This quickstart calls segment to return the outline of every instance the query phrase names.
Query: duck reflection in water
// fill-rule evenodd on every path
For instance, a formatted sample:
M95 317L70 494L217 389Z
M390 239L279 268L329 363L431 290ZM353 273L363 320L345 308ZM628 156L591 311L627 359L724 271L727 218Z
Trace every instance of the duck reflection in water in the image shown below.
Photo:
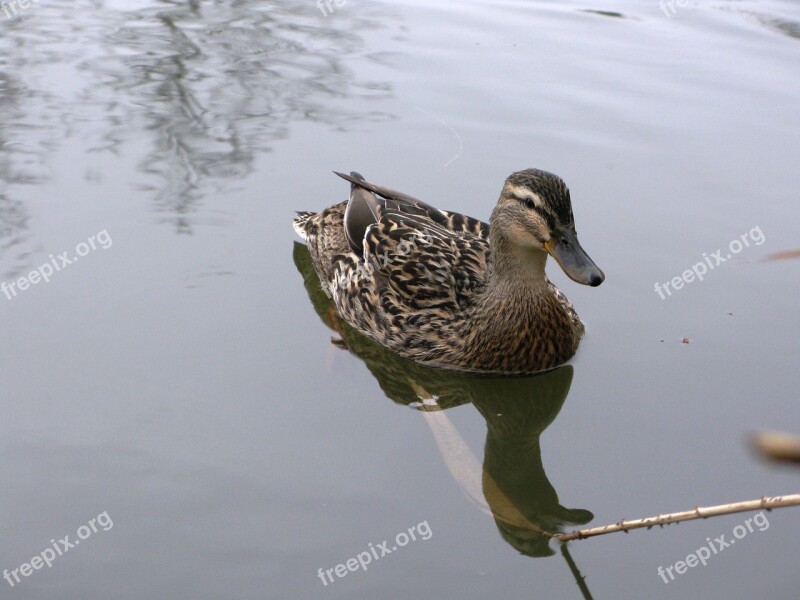
M520 553L534 557L550 556L554 553L547 534L561 531L564 525L585 524L594 517L588 510L566 508L559 503L558 496L543 468L539 437L557 416L569 392L574 369L568 365L535 375L522 377L496 377L424 367L397 355L355 331L340 319L332 303L321 287L305 244L294 243L294 260L316 312L325 324L341 337L333 342L363 360L385 394L395 402L421 410L430 428L450 472L470 499L493 517L502 537ZM488 427L482 468L445 414L444 410L471 402L485 419Z

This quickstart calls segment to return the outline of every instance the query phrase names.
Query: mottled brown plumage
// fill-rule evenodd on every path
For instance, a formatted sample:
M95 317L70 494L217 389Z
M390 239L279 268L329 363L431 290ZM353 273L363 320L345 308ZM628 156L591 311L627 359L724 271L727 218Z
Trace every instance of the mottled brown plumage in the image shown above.
M303 212L294 220L295 229L307 242L314 265L326 292L331 296L342 318L356 329L404 357L432 366L500 373L526 373L551 368L574 356L584 329L570 302L546 277L544 269L548 253L553 255L568 275L582 284L599 285L605 277L577 243L568 188L559 177L543 171L531 169L512 174L506 181L488 225L461 214L439 210L405 194L366 182L359 174L341 175L351 183L351 199L317 213Z

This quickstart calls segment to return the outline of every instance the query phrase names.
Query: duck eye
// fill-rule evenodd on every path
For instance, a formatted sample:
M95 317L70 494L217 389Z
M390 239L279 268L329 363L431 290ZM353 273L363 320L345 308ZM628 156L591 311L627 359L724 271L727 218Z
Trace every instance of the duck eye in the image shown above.
M527 197L524 201L525 206L529 209L534 209L536 206L534 199L531 197Z

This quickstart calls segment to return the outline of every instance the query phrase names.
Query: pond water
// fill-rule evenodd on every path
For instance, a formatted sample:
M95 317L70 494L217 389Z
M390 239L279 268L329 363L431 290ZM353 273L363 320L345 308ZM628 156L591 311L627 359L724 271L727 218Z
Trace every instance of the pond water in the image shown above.
M756 430L800 431L797 390L800 343L797 260L761 261L768 254L798 248L800 125L800 7L792 1L628 1L355 2L88 0L19 2L0 6L0 282L2 402L0 487L0 569L22 573L0 582L3 598L583 598L789 598L797 595L798 508L768 512L741 536L750 513L570 542L567 554L528 527L571 528L798 491L798 471L767 466L751 453L747 437ZM295 210L317 210L347 197L349 187L330 172L359 170L371 181L408 192L439 206L487 220L507 174L529 166L552 170L569 184L581 243L607 275L601 288L580 287L549 263L549 277L571 298L588 329L578 354L566 367L534 378L493 380L443 374L401 362L337 325L290 224ZM722 536L736 542L680 575L674 564ZM682 274L707 258L703 281Z

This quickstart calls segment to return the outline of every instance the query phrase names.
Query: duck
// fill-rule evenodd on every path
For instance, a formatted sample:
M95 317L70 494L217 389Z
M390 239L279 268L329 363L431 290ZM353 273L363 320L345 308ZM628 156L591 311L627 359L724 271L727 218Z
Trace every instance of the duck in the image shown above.
M350 197L319 212L299 211L293 221L294 229L306 244L323 291L330 297L339 316L348 326L404 358L429 367L505 375L526 374L552 369L574 357L585 329L570 300L546 277L545 264L551 256L569 278L578 283L596 288L606 277L578 242L568 186L560 177L547 171L531 168L512 173L505 181L488 223L460 213L439 209L409 195L367 181L359 172L333 173L350 183Z

